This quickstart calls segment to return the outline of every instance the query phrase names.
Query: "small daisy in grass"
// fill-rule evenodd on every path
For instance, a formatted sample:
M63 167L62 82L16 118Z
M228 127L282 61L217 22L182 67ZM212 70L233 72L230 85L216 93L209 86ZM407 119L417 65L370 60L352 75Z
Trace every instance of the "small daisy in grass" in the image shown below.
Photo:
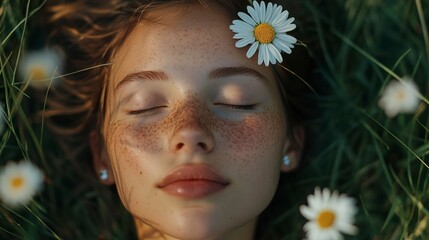
M6 204L11 206L15 206L21 204L27 204L36 193L41 189L42 185L43 177L43 173L34 165L27 161L22 161L18 163L14 162L9 162L0 172L0 199Z
M401 81L393 80L386 86L378 103L379 106L384 109L385 113L388 117L393 117L400 113L414 113L416 110L420 102L418 95L418 88L411 78L407 77L403 77Z
M241 39L236 42L236 47L241 48L247 45L251 44L251 45L246 55L249 59L255 54L258 49L258 63L259 65L263 63L268 67L269 63L274 64L277 62L281 63L283 59L281 55L282 51L290 54L294 45L297 41L297 39L287 34L286 33L295 29L296 25L291 23L296 19L292 18L288 18L289 14L288 10L283 11L282 6L275 4L269 3L266 5L264 1L258 2L254 1L252 6L247 6L248 14L239 11L238 16L243 20L234 20L230 28L235 34L233 39Z
M56 82L56 77L60 76L63 66L63 58L60 52L55 49L51 49L47 48L42 50L32 51L27 52L22 58L20 64L21 77L25 80L30 81L30 85L36 88L43 88L48 87L51 81Z
M334 240L343 239L342 233L353 235L357 233L358 229L353 225L354 217L357 212L354 199L343 194L339 195L337 191L333 191L332 195L330 190L326 188L322 190L316 186L314 195L308 195L308 206L304 205L300 205L300 212L305 218L309 220L304 226L304 230L306 231L306 236L308 240Z

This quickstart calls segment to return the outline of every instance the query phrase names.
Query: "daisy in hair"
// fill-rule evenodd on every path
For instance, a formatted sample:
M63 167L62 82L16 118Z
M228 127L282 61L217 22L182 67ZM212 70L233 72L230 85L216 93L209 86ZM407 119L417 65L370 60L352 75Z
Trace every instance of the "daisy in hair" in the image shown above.
M294 30L297 26L291 22L295 20L293 17L289 19L289 12L276 4L261 2L254 1L252 6L247 7L248 13L239 12L238 15L242 20L234 20L230 28L235 34L233 39L241 39L236 42L236 47L241 48L250 44L251 45L247 52L246 56L250 58L258 51L258 63L259 65L263 63L267 66L271 63L272 64L281 63L283 60L281 52L291 53L297 40L296 38L287 34L287 32Z

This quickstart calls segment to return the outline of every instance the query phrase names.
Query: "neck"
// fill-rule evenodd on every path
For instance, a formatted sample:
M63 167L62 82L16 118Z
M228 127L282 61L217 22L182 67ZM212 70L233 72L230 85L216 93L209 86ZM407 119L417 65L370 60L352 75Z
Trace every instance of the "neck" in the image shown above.
M151 226L144 223L140 220L134 217L135 227L136 225L137 239L140 240L179 240L179 239L171 237L167 235L160 232ZM238 239L243 240L253 240L256 226L256 219L255 219L230 232L225 236L224 236L219 239L226 240L234 240Z

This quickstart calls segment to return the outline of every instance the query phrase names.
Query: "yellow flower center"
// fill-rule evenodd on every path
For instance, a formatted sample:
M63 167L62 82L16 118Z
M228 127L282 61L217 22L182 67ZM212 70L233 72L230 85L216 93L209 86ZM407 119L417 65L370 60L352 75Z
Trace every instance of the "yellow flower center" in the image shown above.
M12 188L16 189L21 188L24 183L24 181L22 177L14 177L11 182Z
M399 90L396 94L396 99L400 101L404 99L406 95L405 91L401 90Z
M44 70L43 66L34 66L30 71L30 75L33 80L42 80L47 78L47 75L45 69Z
M334 213L332 211L328 210L325 210L321 212L318 217L317 220L318 225L322 228L328 228L332 226L334 222L336 217Z
M255 27L254 32L255 39L259 42L263 44L267 44L272 42L274 40L275 36L275 32L274 28L270 25L266 23L261 23Z

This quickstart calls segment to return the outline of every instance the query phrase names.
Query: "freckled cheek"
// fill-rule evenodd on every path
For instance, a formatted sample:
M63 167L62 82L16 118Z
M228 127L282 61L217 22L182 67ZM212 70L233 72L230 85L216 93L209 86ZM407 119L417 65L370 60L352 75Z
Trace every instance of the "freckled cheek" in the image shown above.
M112 142L118 145L138 151L153 153L161 151L162 147L164 143L162 140L162 135L161 131L162 129L160 124L148 124L141 126L138 124L124 124L117 128L112 128Z
M106 137L106 141L109 157L112 163L112 167L119 173L130 167L135 174L141 175L146 161L153 158L150 155L158 153L163 149L162 146L161 135L159 131L159 127L148 125L143 127L130 124L122 124L118 122L112 124L107 131Z
M267 115L261 114L256 116L246 118L242 121L227 124L225 123L222 133L222 138L224 142L223 146L227 151L229 161L226 163L237 178L245 181L240 183L244 195L253 196L255 188L260 190L259 194L265 194L269 197L275 190L280 172L280 166L281 158L285 136L285 120L279 116L273 114Z
M225 122L222 126L221 135L225 145L229 148L237 152L244 154L243 156L253 158L256 156L262 156L271 155L278 152L282 145L281 141L285 131L284 122L281 121L281 117L273 114L265 115L260 113L260 115L249 117L237 122Z

